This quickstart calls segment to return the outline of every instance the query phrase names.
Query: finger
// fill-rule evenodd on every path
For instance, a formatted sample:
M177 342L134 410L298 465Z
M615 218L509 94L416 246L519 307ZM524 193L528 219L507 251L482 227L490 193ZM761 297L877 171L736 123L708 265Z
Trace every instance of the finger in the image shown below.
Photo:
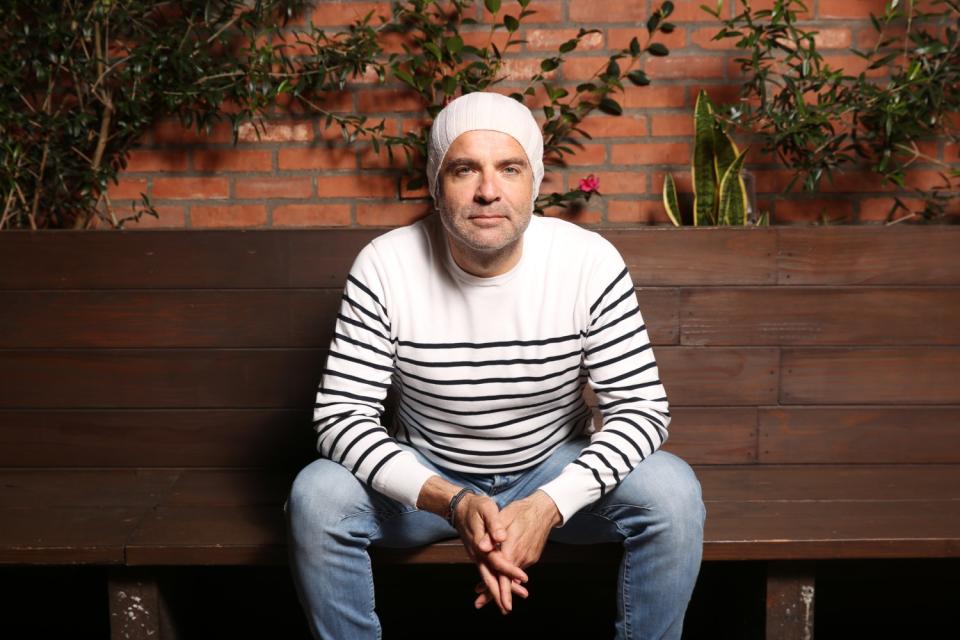
M477 565L483 580L491 597L493 598L502 613L506 613L500 598L499 585L497 579L483 563Z
M512 579L517 579L525 583L530 579L520 566L510 561L507 556L501 549L487 554L486 560L493 570L501 574L505 574Z
M475 608L479 609L493 601L487 589L482 583L478 583L476 589L478 596L475 600L474 604ZM514 581L511 587L514 593L525 599L529 597L529 592L525 587Z
M502 523L497 506L491 499L483 503L480 508L480 514L483 519L486 531L490 536L493 542L501 542L505 540L507 536L506 530Z
M498 578L500 589L501 600L503 603L504 609L508 612L512 610L512 588L511 590L512 581L510 577L501 575Z

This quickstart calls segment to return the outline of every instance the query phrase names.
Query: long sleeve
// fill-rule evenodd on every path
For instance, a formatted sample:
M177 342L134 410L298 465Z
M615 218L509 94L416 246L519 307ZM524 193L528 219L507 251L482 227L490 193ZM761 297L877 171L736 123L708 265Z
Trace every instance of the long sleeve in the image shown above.
M378 491L407 505L415 506L422 485L435 473L421 463L414 454L400 447L382 424L383 405L394 370L395 342L391 337L391 325L376 250L373 244L368 244L358 255L351 269L345 288L328 357L314 405L313 423L317 436L317 447L321 456L342 464L360 479Z
M670 419L666 392L661 382L653 351L628 270L616 247L598 235L601 256L591 274L586 300L590 304L583 345L583 362L588 374L588 381L597 396L604 426L591 435L590 442L576 459L564 467L559 476L541 487L556 503L565 524L575 512L612 491L632 469L659 448L667 438Z

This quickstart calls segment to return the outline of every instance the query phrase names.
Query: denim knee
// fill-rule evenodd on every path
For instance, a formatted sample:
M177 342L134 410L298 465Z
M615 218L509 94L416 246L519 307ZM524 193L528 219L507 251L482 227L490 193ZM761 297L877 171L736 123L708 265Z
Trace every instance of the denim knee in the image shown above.
M688 531L701 538L706 515L700 483L693 469L686 461L667 451L658 450L654 455L644 461L627 476L618 488L617 502L630 504L647 509L649 513L671 529Z
M337 523L345 516L362 509L369 499L360 480L342 465L328 459L317 459L302 469L297 475L291 487L285 510L288 515L291 527L295 530L308 529L318 533L328 525Z

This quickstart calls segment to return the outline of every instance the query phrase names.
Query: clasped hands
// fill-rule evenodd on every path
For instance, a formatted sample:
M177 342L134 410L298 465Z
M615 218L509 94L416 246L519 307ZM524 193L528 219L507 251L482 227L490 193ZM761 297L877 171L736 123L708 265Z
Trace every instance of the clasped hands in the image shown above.
M523 569L538 561L552 528L560 523L562 518L554 502L545 492L539 490L526 498L513 502L500 511L494 501L488 496L469 494L458 504L454 521L468 554L477 565L482 580L476 587L477 597L474 604L478 610L493 600L505 616L513 607L513 593L525 598L530 594L524 584L529 580Z

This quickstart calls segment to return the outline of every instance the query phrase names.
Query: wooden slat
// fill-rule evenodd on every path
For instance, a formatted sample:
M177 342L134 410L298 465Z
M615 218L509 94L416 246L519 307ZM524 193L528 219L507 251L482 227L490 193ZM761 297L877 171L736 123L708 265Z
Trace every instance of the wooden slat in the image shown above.
M44 348L283 347L328 348L341 298L341 289L315 289L311 290L283 290L215 291L193 290L113 291L30 291L0 292L0 348L35 349Z
M671 418L669 436L663 448L681 457L691 464L739 464L756 462L757 456L756 409L751 407L742 408L716 407L708 408L673 406L671 397Z
M898 225L897 227L839 226L828 228L778 228L778 284L795 285L851 284L872 285L960 285L960 271L956 268L954 256L960 243L960 228L943 225L916 227Z
M909 407L787 407L759 409L759 456L762 463L960 463L960 407Z
M739 560L960 557L960 509L956 501L941 500L909 501L878 500L874 501L772 501L750 502L719 501L707 503L704 560Z
M157 230L146 231L11 231L0 236L0 290L47 289L205 288L263 288L342 287L353 259L365 244L385 231L381 229L340 230L323 229L269 230ZM43 269L22 269L27 264L45 265Z
M694 465L695 472L701 484L705 502L812 501L866 501L882 499L888 501L921 501L925 500L958 501L955 508L960 509L960 465L728 465L718 466Z
M168 469L102 469L96 470L0 469L0 508L105 507L153 507L169 491L180 472Z
M774 284L776 280L776 253L777 229L771 228L729 229L684 227L619 230L607 229L600 232L621 251L636 286L714 285L725 284Z
M780 367L780 354L778 348L758 347L732 347L698 348L661 346L654 349L658 366L671 406L736 405L749 405L776 404L777 392L777 373Z
M144 507L101 507L0 507L0 564L123 564L124 550L129 535L145 511Z
M112 350L0 351L0 408L255 408L259 407L300 408L312 406L326 357L326 349L248 349L226 350L212 349Z
M954 383L960 376L960 347L934 347L862 348L783 348L779 404L960 404L960 386Z
M316 437L312 427L312 410L308 407L299 410L283 409L105 410L0 410L0 467L267 467L293 469L301 467L316 456Z
M126 546L126 564L131 565L254 565L284 563L286 556L285 527L281 504L266 506L248 505L223 507L202 506L159 507L143 519Z
M210 290L189 289L116 291L0 291L0 348L30 349L49 348L307 347L327 348L331 341L342 294L341 288L331 289ZM653 344L677 344L679 335L677 289L638 289L636 294Z
M681 342L685 345L816 345L820 346L841 345L960 345L960 288L894 288L882 287L860 288L790 288L786 287L732 288L685 288L681 294Z

